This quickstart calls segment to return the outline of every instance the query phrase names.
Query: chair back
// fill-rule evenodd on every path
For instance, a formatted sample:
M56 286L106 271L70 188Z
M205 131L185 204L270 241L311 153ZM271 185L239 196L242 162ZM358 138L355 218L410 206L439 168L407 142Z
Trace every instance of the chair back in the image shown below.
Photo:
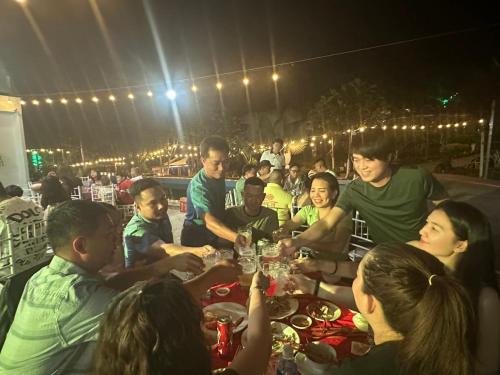
M74 188L71 193L71 199L74 200L81 200L82 198L82 187L80 186L78 186Z
M91 185L91 195L92 201L106 203L110 204L114 206L116 203L116 192L114 186L110 185L111 186L105 186Z

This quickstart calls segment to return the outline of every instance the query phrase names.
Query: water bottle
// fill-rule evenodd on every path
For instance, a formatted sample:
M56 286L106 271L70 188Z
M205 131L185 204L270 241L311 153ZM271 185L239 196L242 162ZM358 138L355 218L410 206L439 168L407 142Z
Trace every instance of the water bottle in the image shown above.
M277 375L298 375L298 371L293 354L293 349L289 344L284 344L282 356L278 364L277 371Z

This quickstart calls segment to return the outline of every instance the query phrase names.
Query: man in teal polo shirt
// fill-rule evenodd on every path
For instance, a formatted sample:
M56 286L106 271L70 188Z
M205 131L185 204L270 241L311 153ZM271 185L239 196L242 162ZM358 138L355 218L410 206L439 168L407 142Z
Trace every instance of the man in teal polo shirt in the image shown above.
M34 375L57 374L90 374L92 370L93 353L97 342L100 321L110 302L118 292L131 286L137 281L162 277L174 269L193 272L200 269L201 264L197 264L194 270L191 266L192 261L202 263L200 259L189 253L179 254L136 269L125 271L105 281L98 271L112 260L116 242L116 228L103 205L94 202L74 200L65 202L56 208L48 218L47 235L55 253L51 263L33 275L26 285L11 326L0 354L0 373L7 375L29 374ZM199 299L210 285L234 281L242 269L233 263L226 260L184 285L195 299Z
M192 253L200 257L215 251L211 246L191 247L180 246L173 243L172 227L168 215L168 202L166 194L160 183L153 179L149 178L144 178L137 181L130 187L129 191L134 199L136 205L137 211L125 228L123 234L124 238L125 266L129 268L142 261L148 263L162 258L171 255L187 252Z
M245 238L226 226L223 222L225 215L225 172L229 149L227 142L219 136L208 136L200 144L201 160L203 167L191 180L187 189L187 212L181 235L181 244L185 246L199 246L208 245L217 246L220 239L235 243L237 246L245 244Z

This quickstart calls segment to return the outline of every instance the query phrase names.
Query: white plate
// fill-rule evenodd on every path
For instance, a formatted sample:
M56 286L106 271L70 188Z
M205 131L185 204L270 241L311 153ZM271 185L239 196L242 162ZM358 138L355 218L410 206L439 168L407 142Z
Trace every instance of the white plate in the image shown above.
M284 335L293 337L294 341L297 345L297 346L300 345L300 338L296 330L293 328L285 324L279 322L273 321L271 323L271 329L273 336ZM279 345L279 347L274 345L273 346L273 352L276 353L281 353L283 349L283 345Z
M309 304L306 308L307 314L312 318L318 321L324 321L326 320L320 318L314 317L311 314L312 305L315 304L320 303L329 307L329 309L334 311L334 317L328 320L329 322L337 320L340 316L341 314L341 310L339 307L332 303L325 301L316 301L318 302L313 302Z
M365 318L359 313L357 313L353 316L352 320L356 328L363 332L368 332L369 326L369 325Z
M299 371L301 375L325 375L330 374L332 373L332 369L336 367L335 366L334 364L329 365L326 369L322 370L320 369L312 368L310 364L307 360L307 359L306 355L300 352L298 352L295 357L296 363ZM333 347L332 350L334 350Z
M236 327L234 328L233 332L238 332L243 330L248 324L248 319L247 310L245 306L236 303L230 302L221 302L206 306L203 310L204 313L208 311L214 313L223 313L219 315L223 315L226 314L230 316L233 322L234 322L243 317L243 321Z
M283 319L287 317L296 313L298 309L299 305L299 304L298 300L292 297L287 297L288 303L289 301L289 306L288 310L284 311L279 314L271 315L270 313L269 318L272 320L278 320Z

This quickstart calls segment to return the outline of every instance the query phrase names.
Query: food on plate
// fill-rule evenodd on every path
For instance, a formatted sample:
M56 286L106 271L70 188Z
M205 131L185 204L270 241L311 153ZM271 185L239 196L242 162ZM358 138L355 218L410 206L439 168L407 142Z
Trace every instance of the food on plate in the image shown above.
M330 306L320 301L319 302L315 302L307 306L307 310L309 315L313 318L318 320L329 321L335 320L335 314L337 309Z
M290 302L288 298L289 297L283 296L285 297L275 297L269 298L266 300L266 304L268 308L268 312L270 316L280 316L290 310Z
M328 347L327 344L322 344L308 343L305 347L304 354L312 361L321 364L325 364L335 362L335 357L332 352Z
M309 327L312 323L311 318L305 315L298 314L291 317L290 321L293 326L299 329L305 329Z
M290 334L286 334L277 328L276 332L273 328L272 335L272 351L274 352L278 352L282 350L284 345L287 344L293 347L296 347L296 339L294 335Z

